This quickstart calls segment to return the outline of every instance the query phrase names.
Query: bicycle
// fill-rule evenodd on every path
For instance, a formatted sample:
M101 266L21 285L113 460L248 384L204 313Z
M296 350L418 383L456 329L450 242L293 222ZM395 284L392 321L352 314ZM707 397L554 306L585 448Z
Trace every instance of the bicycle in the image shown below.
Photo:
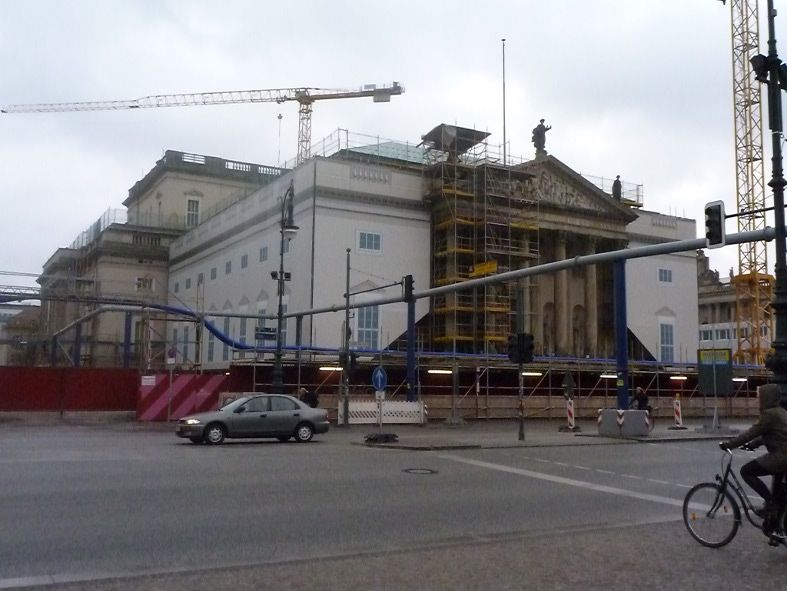
M683 521L692 537L705 547L718 548L728 544L735 536L741 523L741 506L748 521L763 532L769 539L769 545L776 546L780 544L787 546L785 535L785 519L787 515L787 505L785 497L785 486L773 486L778 493L773 495L776 503L775 519L768 518L762 519L755 514L753 505L742 485L732 469L733 453L725 449L726 455L722 457L721 474L715 474L715 482L706 482L695 485L687 493L683 503Z

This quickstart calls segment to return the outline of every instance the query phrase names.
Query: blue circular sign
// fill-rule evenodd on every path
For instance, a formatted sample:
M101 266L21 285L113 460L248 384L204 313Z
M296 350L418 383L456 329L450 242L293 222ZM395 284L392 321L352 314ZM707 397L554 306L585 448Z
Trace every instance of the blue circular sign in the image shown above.
M377 366L374 370L372 374L372 384L375 389L379 391L384 390L387 384L387 376L386 372L382 366Z

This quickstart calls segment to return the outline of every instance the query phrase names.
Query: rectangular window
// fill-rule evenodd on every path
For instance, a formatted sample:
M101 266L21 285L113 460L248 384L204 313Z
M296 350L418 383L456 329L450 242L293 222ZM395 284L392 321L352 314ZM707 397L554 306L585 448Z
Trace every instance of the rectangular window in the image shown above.
M268 247L266 246L262 246L264 247L260 248L259 255L259 262L263 262L267 261L268 257Z
M378 349L379 319L379 306L370 306L358 309L358 338L361 348L368 349Z
M199 225L199 201L197 200L189 199L187 203L187 217L186 221L187 227L193 227Z
M208 335L207 362L213 362L214 358L215 339L215 335L211 332L209 332Z
M731 336L731 332L729 328L725 328L723 329L717 329L716 332L716 339L719 340L730 340Z
M240 321L239 341L244 344L247 342L246 334L247 330L247 318L241 318Z
M187 290L191 289L191 278L186 278L185 283L185 289Z
M227 261L225 264L225 275L227 275L231 274L232 265L231 261Z
M223 331L225 336L229 338L230 334L230 317L224 318ZM229 346L225 344L223 347L222 358L225 362L229 360Z
M658 279L660 283L672 283L672 269L660 268L658 270Z
M204 282L204 273L199 273L198 276L197 281L197 285L202 285Z
M241 269L243 269L247 268L248 264L248 256L247 254L243 254L241 258Z
M178 344L178 330L177 328L173 328L172 335L172 346L173 348L177 348ZM169 356L169 353L166 355Z
M173 291L176 295L179 291L179 282L176 282L174 284Z
M214 266L210 271L210 278L211 280L215 280L217 276L217 270Z
M184 363L187 363L189 359L189 328L186 326L183 331L183 341L182 354Z
M359 234L359 242L358 246L359 250L366 251L381 252L381 235L377 233L361 232Z
M708 341L713 340L713 333L712 329L704 329L700 330L700 340L703 340Z
M674 362L674 328L672 324L662 323L659 325L660 329L660 354L662 362Z

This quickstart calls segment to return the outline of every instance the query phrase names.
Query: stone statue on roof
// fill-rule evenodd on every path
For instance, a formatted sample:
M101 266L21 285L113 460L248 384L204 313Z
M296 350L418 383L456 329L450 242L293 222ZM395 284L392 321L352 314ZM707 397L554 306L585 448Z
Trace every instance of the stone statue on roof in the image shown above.
M544 126L544 119L540 119L539 123L532 131L532 141L536 149L536 157L546 155L547 153L545 149L545 140L546 132L550 130L552 126Z
M620 175L617 175L615 180L612 185L612 195L615 200L620 201L622 200L622 185L620 179Z

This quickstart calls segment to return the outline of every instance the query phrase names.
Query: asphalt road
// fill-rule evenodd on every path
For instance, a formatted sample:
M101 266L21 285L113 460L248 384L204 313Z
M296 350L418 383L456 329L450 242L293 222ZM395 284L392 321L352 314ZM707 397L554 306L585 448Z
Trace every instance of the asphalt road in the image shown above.
M307 444L268 442L230 442L219 447L193 446L166 432L109 427L2 425L0 437L0 588L134 589L407 589L707 589L720 587L738 590L785 587L787 548L769 548L763 535L746 523L730 545L718 551L701 547L688 536L680 517L682 499L691 484L712 478L721 457L713 441L491 449L451 449L435 451L376 449L355 445L348 435L332 432Z

